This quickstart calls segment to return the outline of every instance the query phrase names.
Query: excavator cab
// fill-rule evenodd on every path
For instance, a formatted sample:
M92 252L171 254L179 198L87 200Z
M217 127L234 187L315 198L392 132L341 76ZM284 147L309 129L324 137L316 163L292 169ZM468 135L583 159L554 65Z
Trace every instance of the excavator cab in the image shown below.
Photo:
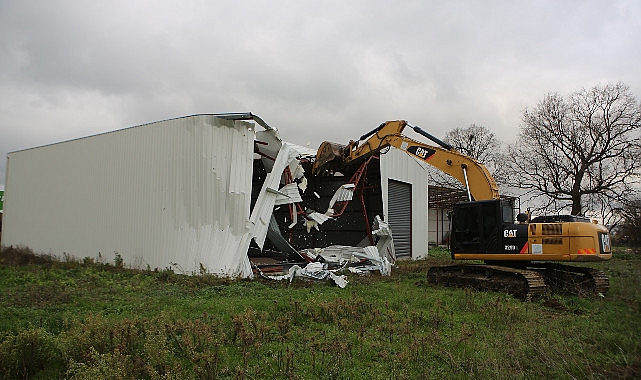
M458 254L519 254L521 249L525 246L528 240L528 225L514 222L514 204L512 200L506 199L494 199L492 200L467 202L456 204L451 215L451 236L450 247L453 259Z

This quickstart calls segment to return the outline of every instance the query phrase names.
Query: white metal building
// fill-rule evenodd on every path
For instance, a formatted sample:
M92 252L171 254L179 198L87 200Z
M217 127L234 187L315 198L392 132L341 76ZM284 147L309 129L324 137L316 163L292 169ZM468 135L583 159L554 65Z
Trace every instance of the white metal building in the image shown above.
M427 206L428 192L428 180L427 171L424 163L397 149L392 148L385 154L381 155L381 182L385 220L390 223L392 230L396 255L400 257L406 257L417 259L427 256L428 252L428 210Z
M262 248L270 218L279 197L287 196L280 191L283 171L296 166L297 158L310 152L281 140L277 132L261 121L257 123L216 115L195 115L133 127L79 139L8 153L2 240L4 246L27 246L35 251L60 256L67 254L77 258L91 257L111 264L118 253L126 265L142 269L171 267L181 273L214 273L227 276L252 277L252 272L247 252L252 239ZM381 187L386 220L390 220L398 251L415 259L427 255L427 175L420 162L401 152L394 149L381 157ZM255 148L270 150L276 155L254 205L251 209L252 175ZM270 143L263 146L254 143L257 137Z

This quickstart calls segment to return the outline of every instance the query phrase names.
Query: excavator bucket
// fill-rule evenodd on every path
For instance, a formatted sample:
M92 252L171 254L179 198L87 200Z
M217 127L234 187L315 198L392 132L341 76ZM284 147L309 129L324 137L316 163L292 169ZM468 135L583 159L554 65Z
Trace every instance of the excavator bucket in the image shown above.
M345 155L348 150L348 146L336 143L325 141L320 146L317 152L315 161L313 167L312 172L316 175L326 170L331 170L338 171L343 167Z

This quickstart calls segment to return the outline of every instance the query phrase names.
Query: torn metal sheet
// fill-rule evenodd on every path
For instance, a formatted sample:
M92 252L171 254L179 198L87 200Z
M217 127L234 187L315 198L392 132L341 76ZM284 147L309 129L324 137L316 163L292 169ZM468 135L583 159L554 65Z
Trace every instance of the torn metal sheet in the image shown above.
M271 171L267 176L250 217L250 228L252 237L258 246L262 249L266 237L267 229L274 207L276 199L280 193L278 189L283 171L298 154L296 151L291 148L289 144L283 143L276 158Z
M297 213L293 213L292 218L292 222L288 227L288 229L292 229L297 223L298 222Z
M318 222L312 219L307 219L306 221L305 219L305 224L307 231L307 233L310 233L313 227L315 230L320 231L320 229L318 226Z
M303 193L306 191L308 185L308 181L306 177L302 177L302 179L298 182L298 186Z
M348 267L353 273L363 273L371 271L379 271L382 275L387 276L391 275L391 263L385 255L381 255L375 246L358 247L334 245L329 247L312 249L302 251L306 256L312 258L316 261L331 262L335 263L340 267Z
M355 187L355 185L351 183L342 185L336 192L330 201L326 214L326 215L330 216L335 213L333 208L336 202L344 202L352 200Z
M282 146L282 141L277 131L270 130L256 131L256 147L261 158L263 165L267 172L271 172L277 156Z
M289 243L282 235L275 217L272 213L270 220L267 233L267 238L282 252L292 256L299 256L297 250L293 247Z
M294 168L290 168L291 171L292 169L292 175L294 179L300 179L304 177L305 172L303 167L301 167L303 166L299 164Z
M277 134L277 129L270 126L263 120L258 116L249 112L245 113L228 113L216 114L215 116L223 119L234 120L252 120L267 130L275 131Z
M320 232L319 224L321 225L328 220L332 218L327 215L318 213L314 211L308 210L305 215L306 216L305 225L309 234L313 228Z
M275 205L279 205L297 203L303 202L299 192L298 185L295 183L290 183L280 188L279 191L280 193L275 200Z
M324 280L328 279L333 281L338 286L341 288L345 288L348 282L345 275L338 275L327 269L327 265L319 262L307 264L304 268L294 264L285 275L274 276L266 275L261 273L263 277L274 280L289 280L290 283L297 277L316 280Z
M396 257L393 240L392 233L389 223L384 221L377 215L374 222L372 234L376 236L378 240L376 244L378 250L381 257L387 257L388 261L392 263L396 262Z
M324 214L321 214L317 212L311 212L306 215L306 216L314 221L318 224L322 224L328 220L332 218Z

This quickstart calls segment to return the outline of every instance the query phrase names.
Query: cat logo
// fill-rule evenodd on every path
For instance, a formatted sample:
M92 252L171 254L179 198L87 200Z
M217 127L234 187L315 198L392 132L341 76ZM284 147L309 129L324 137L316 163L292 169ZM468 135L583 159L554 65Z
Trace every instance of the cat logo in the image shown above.
M517 230L515 229L512 229L508 230L504 230L504 237L507 238L516 238L517 236Z
M430 149L425 147L417 146L414 145L407 148L407 151L424 160L428 160L430 158L436 153L435 150Z

